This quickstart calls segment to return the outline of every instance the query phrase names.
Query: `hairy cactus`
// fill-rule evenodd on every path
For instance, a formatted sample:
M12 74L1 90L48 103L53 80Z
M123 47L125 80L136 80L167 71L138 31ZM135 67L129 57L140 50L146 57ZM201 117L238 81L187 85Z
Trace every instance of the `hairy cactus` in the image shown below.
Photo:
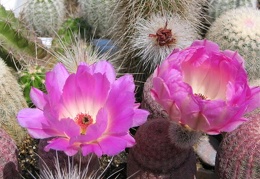
M93 28L95 32L95 37L107 37L109 29L112 27L113 22L115 22L115 20L114 16L109 15L113 10L112 2L113 3L117 2L114 0L78 0L81 16L83 16L86 20Z
M199 35L196 30L191 24L191 23L177 14L169 14L162 16L157 14L153 14L147 19L142 18L138 19L135 26L135 33L131 37L131 49L135 52L135 57L139 57L140 63L142 63L145 67L149 68L148 71L153 72L156 66L160 64L175 48L184 48L190 45L194 40L199 39Z
M4 7L0 5L0 45L1 57L4 58L11 56L21 64L25 64L32 60L37 59L43 59L47 54L46 50L43 48L39 40L23 26L22 22L19 21L14 15L12 11L7 11Z
M6 131L15 141L17 145L20 145L23 141L24 138L26 134L26 131L20 126L19 125L16 118L18 111L26 107L27 107L27 105L19 85L16 79L13 75L10 70L2 60L1 58L0 60L0 89L1 93L0 94L0 127Z
M182 127L166 119L156 118L148 121L140 127L137 131L135 135L136 145L132 148L131 148L128 156L127 169L127 173L128 177L142 179L153 179L170 178L181 179L185 178L189 179L194 178L196 171L196 161L194 153L192 146L194 143L189 140L187 145L183 145L186 139L187 139L188 131L185 132L187 135L183 135L182 129L176 130L180 132L175 132L172 128L176 129ZM176 140L179 136L180 137L178 140ZM183 138L183 142L180 138Z
M0 128L0 145L1 143L0 152L0 178L7 179L16 179L20 178L19 175L18 163L17 154L17 149L16 145L14 141L4 130Z
M233 9L235 9L241 7L254 7L254 9L257 5L257 0L211 0L209 4L208 13L210 17L210 22L212 22L217 18L223 13L226 11Z
M256 179L260 178L260 119L260 112L254 113L249 116L249 120L241 125L235 130L231 132L226 134L220 145L219 149L217 153L216 162L216 171L218 178L223 179L235 179L239 178L250 179Z
M65 17L66 13L65 3L64 0L28 0L27 4L24 6L23 13L23 20L27 23L29 27L35 31L38 35L39 36L53 36L62 23Z
M44 91L45 87L44 84L45 74L45 70L43 67L39 66L36 66L30 65L18 71L19 76L19 80L18 80L23 89L23 94L25 98L28 105L29 106L33 105L32 104L30 97L30 93L31 87L35 87L39 89Z
M236 51L245 59L245 64L247 72L248 72L250 81L256 80L260 78L260 30L259 32L260 26L260 11L256 9L252 8L246 8L242 8L234 9L227 12L223 14L213 23L208 32L206 36L207 39L214 41L219 44L222 49L228 49Z

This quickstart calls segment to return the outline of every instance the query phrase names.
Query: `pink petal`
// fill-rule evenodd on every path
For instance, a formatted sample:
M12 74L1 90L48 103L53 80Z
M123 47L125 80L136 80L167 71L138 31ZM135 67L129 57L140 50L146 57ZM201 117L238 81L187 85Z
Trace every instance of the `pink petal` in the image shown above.
M131 127L135 127L139 126L143 124L147 121L147 118L149 114L149 112L145 110L141 109L136 109L134 110L133 123Z
M101 155L103 154L101 149L98 143L93 143L89 144L83 144L82 147L82 155L85 156L86 156L91 153L94 153L99 157L103 156Z
M65 138L57 138L53 139L47 142L50 143L46 146L45 146L44 150L48 152L51 149L55 150L64 151L68 156L72 156L76 154L78 152L79 148L78 146L70 146L69 144L69 140Z
M111 64L110 62L103 60L99 61L98 63L94 63L91 67L93 68L93 73L98 73L105 74L110 83L113 83L115 81L116 75L114 68Z
M30 93L30 99L31 99L33 103L38 109L43 110L43 109L47 102L46 99L46 94L39 90L39 89L32 87Z
M110 156L116 155L121 152L124 151L128 144L129 143L120 137L114 136L106 136L108 137L104 138L100 141L99 140L99 144L104 154L106 154ZM111 147L112 146L114 147Z
M59 134L59 132L58 132L49 125L48 121L45 117L42 110L37 109L26 108L18 112L17 118L19 123L22 127L28 128L27 129L29 133L32 137L41 139L51 137Z

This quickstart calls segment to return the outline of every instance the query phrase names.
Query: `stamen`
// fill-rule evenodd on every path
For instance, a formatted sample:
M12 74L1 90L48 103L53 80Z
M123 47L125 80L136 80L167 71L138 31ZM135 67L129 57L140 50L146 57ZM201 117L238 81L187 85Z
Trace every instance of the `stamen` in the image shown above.
M93 123L93 118L88 114L81 113L79 114L75 117L75 122L79 125L81 129L81 133L82 135L86 134L87 127Z

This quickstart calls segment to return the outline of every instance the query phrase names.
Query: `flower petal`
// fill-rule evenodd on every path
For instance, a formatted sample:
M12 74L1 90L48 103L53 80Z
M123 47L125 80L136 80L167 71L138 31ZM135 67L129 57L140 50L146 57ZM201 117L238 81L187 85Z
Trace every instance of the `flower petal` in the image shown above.
M33 103L38 109L43 110L43 109L47 102L46 99L46 94L44 93L40 90L36 88L32 87L30 93L30 97Z

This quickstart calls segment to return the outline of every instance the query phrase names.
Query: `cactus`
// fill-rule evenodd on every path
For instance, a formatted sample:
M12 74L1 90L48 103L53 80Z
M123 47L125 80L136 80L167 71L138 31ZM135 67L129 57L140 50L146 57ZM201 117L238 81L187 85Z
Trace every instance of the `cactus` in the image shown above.
M38 34L38 36L46 37L47 36L53 36L55 33L59 28L63 21L65 17L66 13L65 3L64 0L28 0L27 4L24 7L22 13L23 11L23 15L22 17L24 21L28 24L28 26Z
M248 116L249 120L230 133L227 133L221 143L218 150L216 160L216 166L215 170L217 174L219 179L236 179L234 178L256 179L260 178L260 119L260 115L259 111Z
M35 87L43 91L44 91L45 87L44 84L45 74L45 70L44 68L40 66L29 65L25 67L18 71L19 77L18 83L22 86L23 90L23 94L25 98L28 105L28 106L32 106L33 104L31 101L30 97L30 93L31 87Z
M150 18L147 19L141 18L137 20L135 28L135 33L131 37L131 41L130 41L132 49L135 53L135 55L146 68L148 68L148 71L153 72L156 66L160 64L162 60L163 60L176 48L184 48L190 45L194 40L199 39L199 35L194 27L190 23L190 22L182 18L177 14L168 14L163 16L156 14L152 14Z
M210 22L212 22L217 18L223 13L229 10L234 9L241 7L254 7L254 9L257 5L257 0L211 0L209 4L208 12L210 19L209 17Z
M110 16L109 14L113 11L113 8L112 3L115 3L115 0L78 0L78 2L80 9L81 16L85 18L88 23L94 28L95 32L95 37L107 37L108 32L109 30L112 26L113 22L115 22L114 16Z
M245 59L245 66L249 76L249 80L252 81L256 80L260 78L260 70L259 72L260 64L260 35L259 31L260 27L260 11L256 9L252 8L246 8L242 7L242 8L235 9L228 11L220 16L212 25L206 35L207 39L214 41L219 44L220 48L224 49L228 49L236 51Z
M12 74L10 70L2 60L1 58L0 60L0 92L1 90L0 99L0 127L6 131L15 141L17 145L20 145L23 141L24 138L26 134L26 131L20 126L19 125L16 119L16 114L17 116L18 111L26 107L27 107L27 105L19 85L16 79Z
M4 130L0 128L0 141L1 145L0 150L0 178L7 179L9 178L16 179L20 178L19 173L18 164L17 153L17 149L16 145L14 141Z
M189 140L188 145L183 145L187 136L182 134L184 132L176 132L171 130L172 127L176 129L179 128L178 131L186 130L187 129L180 129L182 127L166 119L158 118L147 121L146 123L139 127L135 135L136 145L132 148L131 148L128 156L127 169L127 173L128 177L141 179L145 179L152 178L150 179L171 178L179 179L188 178L194 178L196 171L196 161L194 153L192 146L194 143ZM171 137L175 135L184 139L183 141L179 139L177 140L176 136L173 138ZM189 135L187 130L185 133Z
M0 39L1 53L1 57L5 59L8 55L9 56L13 57L16 61L17 62L21 64L25 64L29 61L31 61L37 59L42 59L47 56L47 52L42 46L39 40L35 38L32 33L29 32L18 19L16 19L12 11L6 11L4 7L0 4Z

